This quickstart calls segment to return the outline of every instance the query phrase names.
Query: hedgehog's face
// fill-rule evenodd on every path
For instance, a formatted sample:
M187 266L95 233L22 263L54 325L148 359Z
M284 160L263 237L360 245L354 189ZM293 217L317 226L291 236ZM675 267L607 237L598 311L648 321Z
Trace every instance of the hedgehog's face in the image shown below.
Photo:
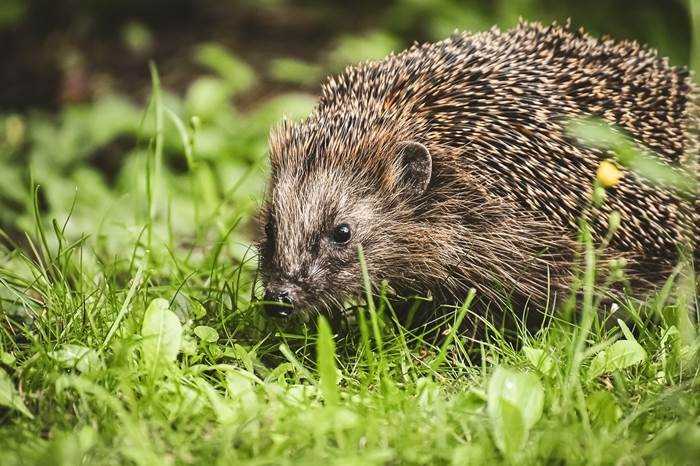
M359 249L364 252L368 269L373 279L381 279L380 270L392 267L391 258L406 256L406 209L401 207L410 198L420 197L427 187L431 174L431 159L427 149L419 143L398 142L394 144L394 156L386 158L383 163L353 164L324 163L320 160L313 164L273 164L273 173L262 221L264 228L259 246L261 273L265 287L265 310L270 316L283 317L295 315L304 320L314 313L328 314L363 296L362 273L359 258Z

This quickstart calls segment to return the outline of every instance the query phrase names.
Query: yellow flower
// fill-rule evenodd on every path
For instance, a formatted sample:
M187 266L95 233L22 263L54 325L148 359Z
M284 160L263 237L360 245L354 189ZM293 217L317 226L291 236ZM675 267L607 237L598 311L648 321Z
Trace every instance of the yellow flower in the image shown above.
M614 186L619 182L623 175L622 171L611 161L606 160L601 162L598 168L596 175L598 181L603 187L608 188Z

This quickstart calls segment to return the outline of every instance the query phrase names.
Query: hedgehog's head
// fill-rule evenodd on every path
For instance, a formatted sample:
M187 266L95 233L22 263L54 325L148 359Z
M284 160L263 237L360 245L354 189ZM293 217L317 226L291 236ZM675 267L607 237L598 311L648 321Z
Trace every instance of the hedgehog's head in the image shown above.
M430 151L422 143L406 138L406 133L385 121L368 123L348 113L332 118L312 118L298 125L284 124L273 133L270 146L271 178L261 220L263 226L259 243L261 273L265 287L266 310L270 315L284 317L295 314L306 318L310 313L328 313L363 295L362 274L358 251L364 251L368 271L375 283L385 279L394 287L394 278L406 279L420 270L411 270L410 264L426 255L420 239L430 236L417 220L431 182L433 167Z

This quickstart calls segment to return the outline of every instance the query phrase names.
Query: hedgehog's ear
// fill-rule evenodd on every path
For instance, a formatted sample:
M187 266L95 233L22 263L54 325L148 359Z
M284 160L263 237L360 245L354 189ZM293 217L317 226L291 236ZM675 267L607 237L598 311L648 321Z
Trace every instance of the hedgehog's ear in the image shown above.
M404 189L413 194L422 194L427 188L431 178L432 170L432 161L430 153L426 147L420 143L412 141L404 141L398 144L398 148L400 171L398 175L398 181L400 186Z

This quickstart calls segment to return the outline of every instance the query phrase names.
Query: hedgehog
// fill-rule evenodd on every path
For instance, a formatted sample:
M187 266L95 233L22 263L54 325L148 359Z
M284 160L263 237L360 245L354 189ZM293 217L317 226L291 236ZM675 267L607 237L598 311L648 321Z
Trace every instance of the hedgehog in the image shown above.
M294 123L285 120L271 131L269 150L271 174L261 218L258 247L266 313L275 317L330 315L349 310L348 303L362 301L364 269L377 292L381 286L394 297L429 296L433 308L460 305L473 288L485 309L506 303L548 303L570 289L580 251L580 219L585 218L595 241L602 241L610 230L610 213L619 212L619 226L606 244L605 256L625 265L628 287L646 289L666 278L679 259L679 246L697 234L697 203L672 188L655 186L650 180L630 171L608 190L605 204L592 209L591 199L597 167L613 155L606 149L587 146L570 134L570 121L581 118L598 118L629 136L634 143L674 167L686 166L694 143L692 121L695 92L688 69L673 66L656 51L634 42L595 37L566 25L521 22L505 32L496 28L476 34L457 33L440 42L419 44L384 59L352 66L323 84L319 102L307 119Z

